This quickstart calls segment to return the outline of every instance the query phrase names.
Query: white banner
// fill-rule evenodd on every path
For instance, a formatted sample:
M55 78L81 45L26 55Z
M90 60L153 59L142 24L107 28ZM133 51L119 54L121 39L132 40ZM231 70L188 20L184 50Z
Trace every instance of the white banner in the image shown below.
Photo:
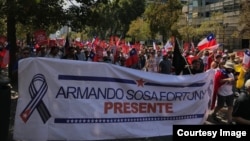
M207 117L210 99L213 89L213 79L214 71L209 71L201 74L180 76L152 73L128 68L105 63L86 62L71 60L66 60L42 58L28 58L20 61L19 66L19 96L15 119L14 132L14 139L19 140L31 141L60 140L90 140L113 139L136 138L157 136L172 135L172 125L177 124L203 124Z

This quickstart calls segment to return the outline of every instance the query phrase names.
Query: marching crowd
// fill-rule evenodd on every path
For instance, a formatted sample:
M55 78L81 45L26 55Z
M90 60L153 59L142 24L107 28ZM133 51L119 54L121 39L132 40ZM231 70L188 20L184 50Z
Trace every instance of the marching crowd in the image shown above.
M51 47L41 47L34 52L30 47L18 48L20 49L17 55L17 63L13 67L13 75L17 78L18 60L29 57L43 57L59 59L68 59L82 61L92 61L103 62L122 66L149 72L166 74L171 75L187 75L191 74L193 75L204 72L210 69L215 69L216 71L214 81L214 92L211 109L213 111L211 116L215 121L219 121L217 114L223 107L227 106L227 124L250 124L250 101L250 72L246 67L244 70L244 78L240 81L245 81L240 87L235 84L239 81L239 75L243 75L236 69L236 66L242 66L242 58L238 57L235 53L230 53L226 50L215 50L211 51L207 50L200 51L196 50L190 50L182 52L182 55L186 63L180 73L176 74L176 69L173 64L174 62L174 55L176 55L173 50L164 51L145 47L142 45L139 50L132 48L128 54L124 54L121 49L117 48L116 50L106 49L103 50L102 58L96 59L96 54L95 50L90 48L70 47L66 49L55 46Z

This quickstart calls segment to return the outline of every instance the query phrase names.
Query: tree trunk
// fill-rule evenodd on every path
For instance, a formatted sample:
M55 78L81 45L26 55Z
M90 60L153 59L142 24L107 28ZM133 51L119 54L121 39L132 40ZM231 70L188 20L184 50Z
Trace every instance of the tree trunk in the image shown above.
M16 26L15 13L15 0L7 0L6 4L7 4L8 9L7 18L7 39L9 47L10 59L8 70L9 77L12 82L15 81L12 77L12 68L14 65L17 59L16 58L16 47L17 49L16 40L16 29L15 24Z

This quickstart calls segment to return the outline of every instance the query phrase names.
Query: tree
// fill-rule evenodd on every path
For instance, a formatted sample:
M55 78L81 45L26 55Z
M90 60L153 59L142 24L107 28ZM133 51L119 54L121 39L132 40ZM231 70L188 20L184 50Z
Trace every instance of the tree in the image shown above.
M153 4L149 4L144 13L146 18L149 23L152 35L152 38L155 38L156 34L159 33L163 36L163 41L165 42L167 38L167 36L170 36L170 34L177 34L177 33L174 29L170 28L175 24L178 19L179 15L180 15L182 6L179 0L169 0L165 3L160 2L162 1L151 3Z
M48 29L49 26L52 25L56 28L61 24L63 23L62 20L63 15L62 5L59 4L63 1L61 0L52 0L54 1L46 0L41 1L39 0L26 0L18 1L12 0L8 0L3 4L6 9L3 9L3 14L6 15L7 19L7 38L8 44L10 47L10 51L9 76L12 81L12 67L17 59L16 58L16 52L17 48L16 41L16 27L17 23L19 23L28 27L30 27L30 31L32 31L35 29Z
M7 34L6 31L6 16L4 12L5 10L6 12L6 7L4 3L4 1L0 1L0 26L1 24L0 29L0 35L6 35Z
M104 38L107 36L112 35L116 35L125 37L125 35L129 29L129 27L130 23L138 17L141 16L144 11L145 5L145 0L138 0L134 1L128 0L112 0L108 1L108 4L99 3L98 6L94 7L90 16L89 22L86 24L91 27L92 32L91 33L97 36L103 37Z
M214 12L216 13L212 13L212 15L209 20L203 21L200 26L197 30L197 33L196 31L197 36L203 36L204 38L204 34L206 36L210 33L214 33L216 35L220 35L220 34L223 29L222 20L223 22L223 13L219 12Z
M241 2L241 9L239 19L239 26L237 27L238 31L235 31L233 35L235 37L239 37L239 36L247 38L250 38L250 1L246 0L245 0Z
M131 36L131 37L135 38L136 41L141 41L145 40L144 41L149 39L151 34L150 32L149 25L148 23L143 20L143 18L137 18L137 20L132 21L132 23L130 25L129 32L128 30L127 35Z
M195 28L191 25L186 25L182 26L184 25L180 26L179 24L179 26L175 25L174 24L172 28L176 29L177 31L178 29L178 33L179 32L181 36L184 41L190 41L191 38L195 36L196 36L196 28Z
M17 0L19 1L13 0L8 0L4 1L0 1L0 13L1 17L6 17L7 21L7 38L10 48L10 52L9 77L12 78L12 72L11 68L16 60L16 25L20 27L24 26L27 31L27 42L30 42L31 34L34 31L38 29L46 29L48 33L56 30L65 25L69 23L69 21L74 22L80 20L81 15L75 18L74 16L78 14L78 11L74 12L76 14L74 15L69 14L69 11L63 8L64 0ZM82 3L80 10L87 18L87 14L83 12L87 11L93 5L102 0L76 0Z

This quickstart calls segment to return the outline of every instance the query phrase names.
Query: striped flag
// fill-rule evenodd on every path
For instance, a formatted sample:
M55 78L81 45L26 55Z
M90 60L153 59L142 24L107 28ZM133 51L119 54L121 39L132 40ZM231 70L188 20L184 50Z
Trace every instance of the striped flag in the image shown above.
M153 49L156 50L157 48L156 49L156 44L157 43L153 42Z
M198 48L198 50L203 51L201 50L207 49L211 49L215 48L217 44L214 34L209 34L208 36L199 42L197 46Z
M247 49L244 53L244 54L243 58L242 63L245 68L249 68L250 66L250 51Z
M168 51L171 50L172 50L173 45L172 44L170 40L169 39L165 45L164 44L164 49Z

